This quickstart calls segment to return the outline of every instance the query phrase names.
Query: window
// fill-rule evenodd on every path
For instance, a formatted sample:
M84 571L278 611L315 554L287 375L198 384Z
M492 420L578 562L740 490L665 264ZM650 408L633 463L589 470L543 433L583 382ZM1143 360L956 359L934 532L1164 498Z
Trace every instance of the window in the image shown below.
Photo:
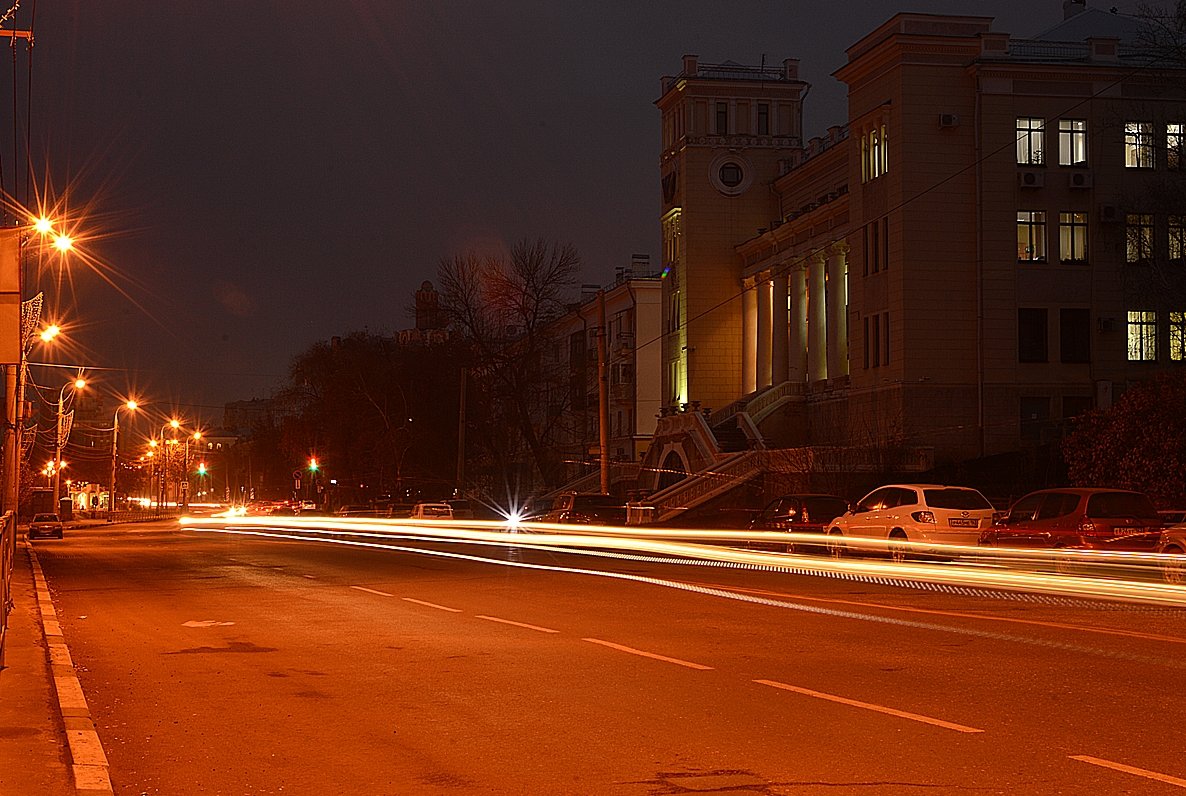
M1064 396L1062 400L1062 418L1067 419L1076 417L1094 409L1094 397L1090 396Z
M1146 122L1125 122L1125 167L1130 168L1153 168L1154 164L1153 153L1153 124Z
M1156 334L1157 320L1155 311L1129 311L1127 315L1128 319L1128 361L1156 361L1157 357L1156 346Z
M1166 138L1167 168L1174 170L1186 169L1186 124L1180 123L1168 123L1166 127Z
M1026 363L1040 363L1048 361L1047 323L1047 310L1043 308L1018 308L1018 354L1019 362Z
M1087 213L1063 212L1060 215L1060 260L1064 263L1074 263L1087 262Z
M880 339L880 320L879 315L874 315L871 319L871 331L872 333L870 358L873 368L879 367L881 346Z
M1167 220L1168 234L1168 252L1170 261L1181 263L1186 256L1186 216L1180 215L1170 215Z
M1087 165L1087 120L1067 119L1059 119L1059 164L1066 166L1076 166Z
M719 170L719 179L722 184L729 188L733 188L741 184L743 177L742 169L739 164L733 162L729 162L722 165Z
M1186 361L1186 312L1172 310L1169 314L1169 356L1171 361L1176 362Z
M869 167L869 140L868 136L861 136L861 155L862 177L862 182L868 182L871 178Z
M882 349L881 363L888 366L890 363L890 317L888 312L881 314L882 328L882 337L881 341Z
M881 258L882 270L888 270L889 266L889 224L887 215L882 221L881 227L882 231L882 239Z
M1060 362L1078 364L1090 363L1090 310L1077 308L1061 308L1060 313Z
M770 108L768 103L758 103L757 108L757 135L770 135L770 127L769 123L770 119Z
M1018 261L1042 262L1046 261L1046 214L1042 211L1019 211L1017 215L1017 257Z
M881 149L880 172L882 174L888 173L889 157L889 140L887 127L884 123L881 127Z
M1043 144L1044 124L1044 119L1029 117L1018 117L1016 121L1017 145L1017 164L1022 165L1044 165L1044 148Z
M715 105L715 135L722 136L728 135L728 104L724 102L717 102Z
M879 222L875 220L870 223L872 250L871 273L877 273L880 269L880 249Z
M863 365L865 369L883 366L890 364L890 336L889 317L888 313L867 314L863 319L864 346L863 359Z
M1126 262L1130 264L1147 264L1152 260L1154 235L1153 216L1149 214L1126 214Z

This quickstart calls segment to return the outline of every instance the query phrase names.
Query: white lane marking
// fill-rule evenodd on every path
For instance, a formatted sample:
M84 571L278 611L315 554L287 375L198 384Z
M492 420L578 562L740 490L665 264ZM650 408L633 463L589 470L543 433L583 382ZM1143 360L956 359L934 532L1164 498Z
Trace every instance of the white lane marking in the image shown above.
M429 602L407 597L403 597L402 600L432 608L449 612L458 613L462 613L461 609L452 608Z
M1157 781L1182 788L1186 788L1186 779L1176 777L1126 765L1086 755L1071 755L1070 759Z
M593 643L624 652L674 664L697 670L712 670L712 667L644 651L602 640L591 638L584 638L583 641Z
M231 626L236 623L229 621L207 620L190 620L182 624L183 627L200 628Z
M523 628L545 633L557 633L561 631L530 624L484 615L477 615L476 618Z
M983 733L983 730L891 708L824 693L775 681L758 679L753 682L816 698L873 711L928 724L964 733Z
M381 596L392 597L395 595L389 593L360 586L352 585L350 588L364 592Z

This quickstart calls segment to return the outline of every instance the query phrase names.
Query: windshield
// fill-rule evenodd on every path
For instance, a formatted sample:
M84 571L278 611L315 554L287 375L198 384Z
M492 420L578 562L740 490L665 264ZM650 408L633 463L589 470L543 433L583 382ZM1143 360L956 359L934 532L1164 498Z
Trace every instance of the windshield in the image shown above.
M58 520L57 515L51 514L39 514L34 517L34 522L54 522Z
M927 506L934 508L968 510L992 509L992 505L976 490L964 488L946 488L942 489L929 489L923 490Z
M805 516L802 521L808 522L825 523L842 515L848 510L847 502L840 498L828 497L804 497L803 504Z
M575 495L573 503L573 508L622 508L625 506L623 499L608 495Z

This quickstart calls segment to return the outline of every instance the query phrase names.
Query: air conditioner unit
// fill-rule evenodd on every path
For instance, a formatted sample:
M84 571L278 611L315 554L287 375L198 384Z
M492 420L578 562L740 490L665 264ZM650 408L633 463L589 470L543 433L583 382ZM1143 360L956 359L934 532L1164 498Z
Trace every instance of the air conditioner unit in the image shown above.
M1083 189L1093 187L1092 174L1088 172L1076 171L1078 172L1071 172L1068 176L1068 183L1069 187Z
M1109 333L1115 330L1116 319L1109 317L1101 317L1097 319L1097 328L1102 333Z
M1122 219L1122 215L1118 206L1111 204L1101 204L1099 207L1099 217L1101 222L1110 223L1118 222Z
M1020 187L1027 188L1039 188L1044 186L1045 172L1038 170L1023 170L1018 172L1018 183Z
M942 128L953 128L959 126L959 118L957 114L941 113L939 116L939 126Z

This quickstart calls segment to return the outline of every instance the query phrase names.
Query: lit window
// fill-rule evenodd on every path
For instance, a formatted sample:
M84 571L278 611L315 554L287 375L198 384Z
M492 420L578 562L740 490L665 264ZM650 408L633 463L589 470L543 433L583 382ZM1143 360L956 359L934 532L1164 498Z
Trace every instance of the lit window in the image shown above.
M1182 262L1186 255L1186 216L1180 215L1170 215L1167 222L1168 230L1168 253L1170 262Z
M1186 168L1186 124L1178 123L1169 123L1166 127L1167 168L1175 170L1180 170Z
M1065 263L1072 263L1087 262L1087 213L1063 212L1060 215L1060 260Z
M1029 117L1018 117L1016 121L1017 145L1017 163L1021 165L1044 165L1043 137L1044 131L1044 119Z
M1186 361L1186 313L1179 311L1169 313L1169 354L1171 361L1178 362Z
M1087 161L1087 120L1061 119L1059 123L1059 165L1085 165Z
M1125 127L1125 167L1130 168L1153 168L1154 164L1153 129L1152 123L1144 122L1126 122Z
M870 173L872 179L881 176L881 143L880 132L876 127L870 134L871 138L870 151Z
M861 136L861 156L862 178L862 182L867 182L871 177L869 173L869 140L867 136Z
M1151 262L1153 251L1154 229L1153 216L1149 214L1126 214L1126 262L1130 264L1139 264Z
M1042 262L1046 260L1046 215L1044 211L1019 211L1017 215L1017 257L1018 261Z
M1128 361L1156 361L1157 357L1156 348L1156 336L1157 320L1155 311L1128 311Z
M888 173L889 157L889 150L888 131L887 126L883 124L881 127L881 153L880 174Z

